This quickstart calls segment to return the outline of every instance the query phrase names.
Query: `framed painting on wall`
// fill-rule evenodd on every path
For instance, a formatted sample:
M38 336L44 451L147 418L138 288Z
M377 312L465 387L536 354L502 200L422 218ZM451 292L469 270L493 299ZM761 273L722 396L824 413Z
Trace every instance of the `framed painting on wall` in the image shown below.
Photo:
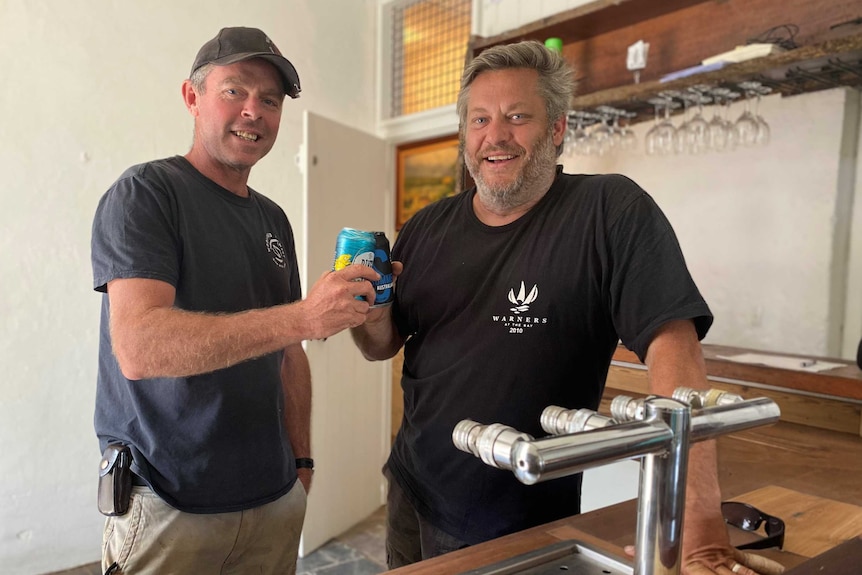
M399 230L410 217L422 208L440 199L454 195L460 191L459 181L461 176L458 137L454 135L421 142L402 145L397 147L397 187L396 210L396 230Z

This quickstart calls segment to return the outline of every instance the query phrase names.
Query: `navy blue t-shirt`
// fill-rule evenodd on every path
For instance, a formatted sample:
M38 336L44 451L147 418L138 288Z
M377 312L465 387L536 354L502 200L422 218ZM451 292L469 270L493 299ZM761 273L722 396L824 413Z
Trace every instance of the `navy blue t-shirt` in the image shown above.
M249 509L274 500L290 490L296 479L295 460L284 426L284 401L280 375L282 351L224 369L190 377L130 381L123 376L112 352L107 284L117 278L147 278L167 282L176 288L175 307L189 311L231 313L288 303L302 298L292 229L283 211L272 201L252 190L247 198L237 196L203 176L184 158L177 156L132 167L119 178L100 200L93 224L92 253L94 288L103 294L95 420L95 428L102 450L108 443L121 442L132 447L134 468L168 504L186 512L215 513Z
M456 423L467 418L483 424L501 423L540 438L545 435L540 426L540 414L546 406L598 409L611 359L619 339L642 358L658 326L675 319L693 319L701 339L711 324L712 315L691 278L671 226L652 199L632 181L619 175L599 176L559 174L547 194L528 213L508 225L493 227L480 223L472 208L475 189L438 202L417 213L403 228L393 248L393 259L404 262L404 270L397 282L393 315L400 334L406 338L402 377L404 417L388 463L395 478L422 515L450 535L473 544L580 512L580 474L529 486L521 484L510 471L495 469L454 447L451 436Z

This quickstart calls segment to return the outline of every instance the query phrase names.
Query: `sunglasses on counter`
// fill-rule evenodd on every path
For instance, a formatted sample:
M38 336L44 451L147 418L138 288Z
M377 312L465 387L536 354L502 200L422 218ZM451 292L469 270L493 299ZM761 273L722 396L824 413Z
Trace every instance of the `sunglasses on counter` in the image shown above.
M737 546L738 549L765 549L773 547L783 548L785 529L785 524L781 519L764 513L751 505L742 502L728 501L721 504L722 513L726 523L745 531L755 531L765 524L766 537L753 542Z

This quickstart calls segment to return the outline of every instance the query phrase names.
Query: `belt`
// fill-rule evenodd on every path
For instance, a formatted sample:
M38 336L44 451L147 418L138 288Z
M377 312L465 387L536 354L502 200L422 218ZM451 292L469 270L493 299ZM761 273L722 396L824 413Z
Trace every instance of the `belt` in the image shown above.
M134 473L131 473L131 485L136 486L148 487L147 482L141 477Z

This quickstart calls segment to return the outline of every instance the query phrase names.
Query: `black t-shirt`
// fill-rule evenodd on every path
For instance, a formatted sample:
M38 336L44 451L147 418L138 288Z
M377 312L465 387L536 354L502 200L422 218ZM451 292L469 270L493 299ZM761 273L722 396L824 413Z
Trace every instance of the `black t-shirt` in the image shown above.
M485 424L502 423L537 437L547 435L540 429L540 413L550 404L570 408L598 409L612 355L619 339L642 358L657 328L670 320L694 318L699 336L704 337L713 317L690 277L672 227L651 198L633 182L621 176L575 176L560 173L550 190L536 206L516 221L501 227L486 226L477 219L471 206L475 190L437 202L418 213L405 225L393 247L393 259L404 262L404 270L397 283L393 314L400 333L406 337L403 373L404 418L388 463L395 477L421 513L437 527L470 544L577 513L580 507L580 475L525 486L508 471L494 469L454 447L450 434L462 418Z
M95 420L95 428L101 447L116 441L132 446L134 468L168 504L187 512L214 513L248 509L276 499L291 489L296 479L294 458L283 423L284 406L280 375L282 352L276 353L210 373L189 377L130 381L123 376L113 354L109 326L109 298L103 294ZM203 176L185 159L178 156L129 168L109 189L99 203L93 224L92 257L95 290L106 293L107 283L115 278L146 278L164 281L176 287L175 307L185 310L230 313L287 303L302 298L292 229L283 211L272 201L252 190L248 198L240 198Z

